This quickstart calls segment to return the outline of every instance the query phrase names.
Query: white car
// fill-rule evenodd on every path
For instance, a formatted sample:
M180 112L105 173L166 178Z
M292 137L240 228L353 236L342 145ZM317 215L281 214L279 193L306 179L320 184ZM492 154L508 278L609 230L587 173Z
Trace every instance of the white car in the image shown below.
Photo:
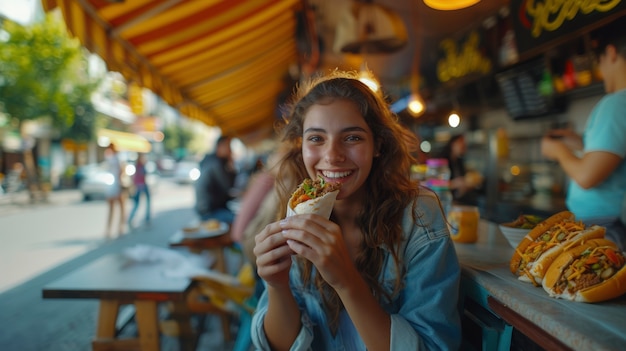
M191 184L195 182L200 176L199 163L194 161L186 161L185 160L177 162L173 177L175 182L179 184Z
M105 199L109 188L114 184L114 176L107 168L106 162L96 164L90 164L81 168L81 179L78 186L83 196L83 200L88 201L94 199ZM159 180L159 176L156 170L156 166L153 161L146 163L146 181L151 191L155 190ZM124 167L128 182L132 182L131 178L136 169L133 163L129 163Z
M105 199L108 189L114 184L114 175L109 171L108 171L106 163L101 163L99 164L94 164L86 166L84 168L79 185L79 189L83 196L83 200L88 201L94 199Z

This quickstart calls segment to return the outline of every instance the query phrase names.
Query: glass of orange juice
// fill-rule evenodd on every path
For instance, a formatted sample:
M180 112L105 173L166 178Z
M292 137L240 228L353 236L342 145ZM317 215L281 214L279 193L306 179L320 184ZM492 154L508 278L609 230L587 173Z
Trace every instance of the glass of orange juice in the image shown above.
M451 237L455 242L464 243L472 243L477 241L478 237L478 225L480 217L479 211L476 206L453 205L448 215L448 219L450 226Z

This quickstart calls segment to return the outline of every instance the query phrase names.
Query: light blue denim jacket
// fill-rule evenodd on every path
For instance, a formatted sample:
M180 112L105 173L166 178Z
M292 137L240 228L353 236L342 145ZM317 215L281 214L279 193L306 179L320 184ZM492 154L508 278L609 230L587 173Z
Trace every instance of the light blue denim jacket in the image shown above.
M430 192L422 191L417 200L417 223L413 222L409 207L405 212L403 223L404 238L399 253L403 268L406 272L404 279L404 287L391 303L382 307L391 315L391 339L390 350L404 351L409 350L458 350L461 340L460 316L457 308L459 288L460 269L454 246L450 238L446 223L436 199ZM302 328L290 350L365 350L365 346L345 311L342 315L338 332L333 337L317 290L303 287L298 267L294 261L290 273L290 281L293 293L301 311ZM263 322L268 306L267 292L264 292L259 301L252 323L252 337L255 348L263 350L270 350L263 328ZM385 260L382 278L387 289L391 292L397 272L394 267L392 255L388 254Z

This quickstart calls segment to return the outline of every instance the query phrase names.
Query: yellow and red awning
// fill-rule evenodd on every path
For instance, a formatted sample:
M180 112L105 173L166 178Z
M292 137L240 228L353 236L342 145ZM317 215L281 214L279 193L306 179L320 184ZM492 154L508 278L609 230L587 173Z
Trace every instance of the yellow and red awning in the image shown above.
M41 0L46 12L57 8L61 10L69 31L80 40L85 47L105 60L110 70L120 72L129 80L148 88L186 116L202 121L208 125L220 127L224 133L239 136L266 129L271 130L274 121L278 95L285 89L284 79L291 64L297 63L296 32L296 12L300 6L300 0L121 0Z

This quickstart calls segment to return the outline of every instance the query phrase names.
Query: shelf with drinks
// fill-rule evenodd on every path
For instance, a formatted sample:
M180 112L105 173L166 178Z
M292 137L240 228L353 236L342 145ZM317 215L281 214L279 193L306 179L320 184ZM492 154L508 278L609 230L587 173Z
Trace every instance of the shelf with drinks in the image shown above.
M586 33L581 36L549 50L545 55L547 63L546 78L539 87L547 93L572 97L590 96L602 93L602 76L598 64L598 59L597 55L594 51L597 44L591 33Z

